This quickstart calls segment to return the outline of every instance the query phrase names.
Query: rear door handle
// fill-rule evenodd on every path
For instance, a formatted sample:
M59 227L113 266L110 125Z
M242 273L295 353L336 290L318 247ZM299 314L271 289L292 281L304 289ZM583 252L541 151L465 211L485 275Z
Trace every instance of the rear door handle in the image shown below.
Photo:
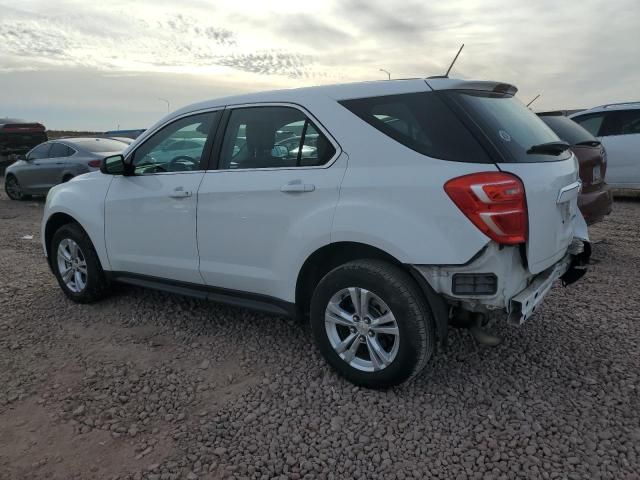
M281 192L288 193L314 192L316 186L312 184L305 184L298 182L291 182L281 187Z
M187 198L192 196L192 192L184 190L184 187L176 187L169 195L170 198Z

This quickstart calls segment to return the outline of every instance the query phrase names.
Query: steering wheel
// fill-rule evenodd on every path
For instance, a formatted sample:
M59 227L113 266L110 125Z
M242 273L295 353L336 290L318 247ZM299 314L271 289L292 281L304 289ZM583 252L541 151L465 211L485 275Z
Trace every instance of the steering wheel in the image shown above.
M180 169L187 170L192 170L196 166L197 166L199 162L193 158L185 155L181 156L178 156L174 158L168 163L169 171L175 171ZM180 165L181 169L177 166Z

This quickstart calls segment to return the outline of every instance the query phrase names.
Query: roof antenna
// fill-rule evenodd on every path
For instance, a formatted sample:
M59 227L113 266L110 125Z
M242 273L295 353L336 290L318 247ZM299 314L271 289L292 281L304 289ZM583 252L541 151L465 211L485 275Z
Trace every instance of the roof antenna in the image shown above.
M460 48L454 58L448 69L443 77L446 78L448 78L449 74L455 63L463 48L464 48L464 44L462 44Z
M535 96L526 106L529 107L542 95L540 94L539 94Z

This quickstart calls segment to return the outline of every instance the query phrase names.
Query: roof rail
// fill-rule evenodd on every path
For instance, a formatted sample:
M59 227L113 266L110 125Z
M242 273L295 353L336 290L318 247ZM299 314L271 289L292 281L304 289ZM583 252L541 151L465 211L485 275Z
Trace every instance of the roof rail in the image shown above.
M628 102L624 102L614 103L602 105L599 107L597 108L607 108L617 106L629 105L640 104L640 101L630 101Z

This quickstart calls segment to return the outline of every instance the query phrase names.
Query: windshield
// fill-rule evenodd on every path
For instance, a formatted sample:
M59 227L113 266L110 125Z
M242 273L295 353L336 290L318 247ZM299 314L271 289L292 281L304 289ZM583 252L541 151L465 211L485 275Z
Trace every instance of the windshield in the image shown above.
M115 152L123 151L128 145L124 142L112 139L100 138L93 139L75 140L72 143L83 149L92 153Z
M566 117L557 115L544 115L539 117L563 140L573 145L590 142L597 142L598 140L585 129L572 120Z
M482 131L502 154L506 161L524 163L564 160L570 156L570 152L566 151L557 155L537 153L527 153L534 146L559 141L558 136L534 113L513 96L491 92L465 91L449 91L444 94L453 101Z

